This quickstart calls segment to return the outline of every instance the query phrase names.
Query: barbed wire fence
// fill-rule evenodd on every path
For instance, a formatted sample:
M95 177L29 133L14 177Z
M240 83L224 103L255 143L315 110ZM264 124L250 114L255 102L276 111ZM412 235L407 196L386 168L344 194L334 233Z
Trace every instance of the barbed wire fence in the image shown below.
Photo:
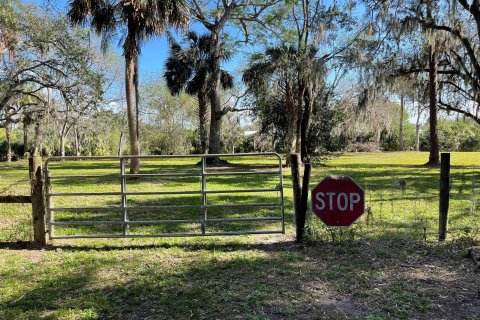
M357 174L353 173L352 177L365 190L366 204L366 211L359 221L353 226L349 228L327 228L312 212L310 207L308 214L307 232L310 239L333 241L341 239L351 240L357 238L382 238L389 239L403 237L426 240L437 240L439 229L439 180L440 176L438 168L428 168L412 167L413 173L405 165L382 170L373 170L365 173ZM453 240L464 237L480 238L480 166L456 166L454 163L451 167L449 225L448 239ZM341 173L343 169L328 168L321 170L321 176L334 175ZM312 187L316 184L318 179L312 179Z

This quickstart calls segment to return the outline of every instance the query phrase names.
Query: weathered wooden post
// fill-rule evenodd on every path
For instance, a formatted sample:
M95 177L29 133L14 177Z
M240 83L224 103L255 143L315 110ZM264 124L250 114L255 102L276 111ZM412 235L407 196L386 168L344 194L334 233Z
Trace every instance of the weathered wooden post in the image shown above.
M32 215L34 234L34 243L41 245L46 245L45 215L45 204L44 183L44 179L42 169L42 161L41 157L36 156L29 158L29 169L31 186L32 208Z
M442 153L441 156L440 186L439 207L439 241L445 241L447 236L448 228L448 216L449 204L450 182L450 153Z

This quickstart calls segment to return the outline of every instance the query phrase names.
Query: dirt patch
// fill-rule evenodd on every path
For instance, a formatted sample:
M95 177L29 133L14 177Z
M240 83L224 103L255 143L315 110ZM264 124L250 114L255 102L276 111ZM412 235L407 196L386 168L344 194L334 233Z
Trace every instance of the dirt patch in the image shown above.
M15 220L1 220L0 223L0 228L3 227L12 227L18 224L19 224L19 222Z

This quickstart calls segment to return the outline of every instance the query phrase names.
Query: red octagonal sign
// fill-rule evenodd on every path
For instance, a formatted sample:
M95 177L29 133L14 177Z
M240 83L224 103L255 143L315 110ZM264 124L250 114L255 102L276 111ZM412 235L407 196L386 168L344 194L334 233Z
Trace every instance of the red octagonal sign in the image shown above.
M325 177L312 191L312 211L328 226L349 226L355 222L364 212L365 208L365 191L359 186L349 177L342 176L340 177Z

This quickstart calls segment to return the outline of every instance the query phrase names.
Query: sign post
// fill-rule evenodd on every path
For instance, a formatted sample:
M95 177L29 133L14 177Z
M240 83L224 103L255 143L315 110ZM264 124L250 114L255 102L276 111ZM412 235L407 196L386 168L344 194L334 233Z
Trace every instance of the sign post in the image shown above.
M349 177L342 176L338 177L332 177L330 176L323 179L312 191L312 211L328 226L350 226L365 212L365 191L359 186Z

